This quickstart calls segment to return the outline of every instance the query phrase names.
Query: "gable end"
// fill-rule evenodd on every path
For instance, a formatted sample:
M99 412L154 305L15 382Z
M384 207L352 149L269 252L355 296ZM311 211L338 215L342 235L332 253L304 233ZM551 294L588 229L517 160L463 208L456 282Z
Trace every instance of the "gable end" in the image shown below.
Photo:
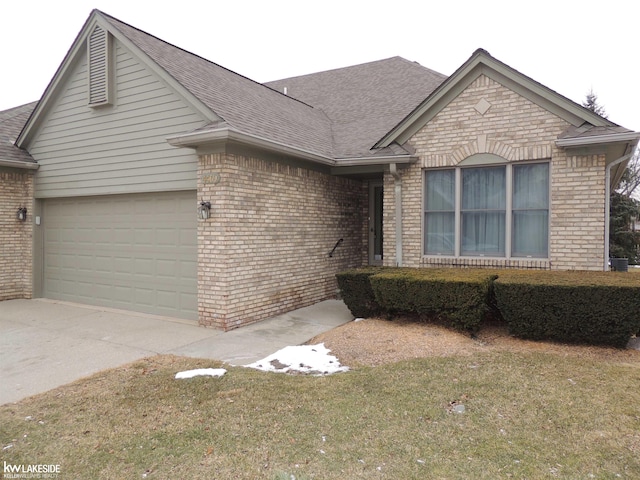
M458 69L397 125L372 147L381 148L387 146L394 141L402 145L426 124L430 122L438 113L479 77L483 75L491 79L571 124L577 127L586 122L594 126L616 126L615 124L548 88L496 59L480 48Z

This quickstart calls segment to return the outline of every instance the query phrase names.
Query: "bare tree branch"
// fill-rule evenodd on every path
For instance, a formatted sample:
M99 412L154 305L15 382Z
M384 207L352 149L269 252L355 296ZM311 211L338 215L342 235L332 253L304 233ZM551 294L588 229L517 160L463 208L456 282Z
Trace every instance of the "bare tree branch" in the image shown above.
M640 146L635 149L634 154L630 160L627 167L617 188L616 191L621 194L628 197L637 196L640 194L638 187L640 187Z

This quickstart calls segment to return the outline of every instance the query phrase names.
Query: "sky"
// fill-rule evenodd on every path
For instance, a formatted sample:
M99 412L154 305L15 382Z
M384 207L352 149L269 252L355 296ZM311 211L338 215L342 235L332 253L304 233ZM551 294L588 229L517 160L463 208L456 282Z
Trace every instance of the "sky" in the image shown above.
M0 111L39 99L93 8L98 9L157 37L259 82L274 80L399 56L449 76L480 47L499 60L574 101L581 103L592 89L611 121L640 132L640 76L640 3L636 0L565 0L525 2L489 0L430 1L426 0L223 0L178 0L163 2L156 0L23 0L2 3L0 7L0 53L4 63L0 70Z

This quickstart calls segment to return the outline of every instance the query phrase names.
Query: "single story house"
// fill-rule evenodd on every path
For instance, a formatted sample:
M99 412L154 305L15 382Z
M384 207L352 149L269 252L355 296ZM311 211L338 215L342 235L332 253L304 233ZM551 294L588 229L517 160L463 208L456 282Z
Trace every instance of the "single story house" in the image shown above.
M168 43L95 9L86 21L39 102L0 112L0 299L44 297L198 320L200 324L227 330L336 296L336 272L364 265L424 267L476 267L607 270L608 195L620 177L640 135L599 116L505 64L480 48L449 77L399 57L261 84Z

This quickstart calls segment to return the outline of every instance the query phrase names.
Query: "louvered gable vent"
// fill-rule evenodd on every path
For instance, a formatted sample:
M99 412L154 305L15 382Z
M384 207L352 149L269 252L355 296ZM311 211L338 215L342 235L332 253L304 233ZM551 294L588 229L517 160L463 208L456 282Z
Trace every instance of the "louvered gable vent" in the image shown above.
M110 73L109 58L109 45L108 32L99 26L96 26L88 39L88 58L89 80L89 105L94 106L109 104L111 99L109 93L109 77Z

